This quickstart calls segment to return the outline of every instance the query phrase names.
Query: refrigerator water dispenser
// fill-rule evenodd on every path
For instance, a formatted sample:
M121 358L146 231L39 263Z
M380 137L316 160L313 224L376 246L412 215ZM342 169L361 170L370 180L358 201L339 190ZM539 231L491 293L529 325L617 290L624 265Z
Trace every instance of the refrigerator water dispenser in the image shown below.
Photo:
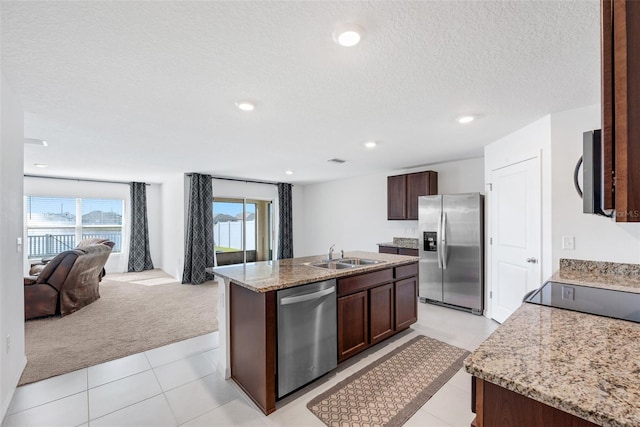
M437 250L437 246L436 242L437 234L436 232L423 232L423 250L429 252L436 252Z

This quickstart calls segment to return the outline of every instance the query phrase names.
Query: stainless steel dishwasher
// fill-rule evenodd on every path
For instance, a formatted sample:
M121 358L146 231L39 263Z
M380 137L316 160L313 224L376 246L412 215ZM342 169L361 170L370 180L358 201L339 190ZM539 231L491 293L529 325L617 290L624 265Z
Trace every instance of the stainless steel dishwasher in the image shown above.
M282 397L335 368L337 364L337 323L336 280L332 279L277 291L277 332L278 358L277 363L278 397Z

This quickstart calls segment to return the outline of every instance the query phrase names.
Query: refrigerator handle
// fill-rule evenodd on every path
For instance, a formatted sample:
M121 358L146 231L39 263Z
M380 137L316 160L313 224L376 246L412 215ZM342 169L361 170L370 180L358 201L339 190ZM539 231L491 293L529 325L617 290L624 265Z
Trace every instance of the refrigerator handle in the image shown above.
M441 211L438 219L438 223L436 241L436 255L438 262L438 268L441 269L443 268L442 257L442 251L443 249L441 244L442 234L442 218L443 214Z
M440 246L441 250L441 262L443 270L447 268L447 256L448 252L447 237L446 231L447 225L447 217L446 212L442 212L441 233L441 242Z

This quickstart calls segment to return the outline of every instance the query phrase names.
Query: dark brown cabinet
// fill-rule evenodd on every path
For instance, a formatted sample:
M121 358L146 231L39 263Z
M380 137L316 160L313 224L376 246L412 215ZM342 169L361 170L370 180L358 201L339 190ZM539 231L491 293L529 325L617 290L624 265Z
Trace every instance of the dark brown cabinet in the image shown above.
M390 283L388 284L376 287L369 290L370 324L370 344L374 344L379 342L394 334L394 285Z
M412 277L395 282L394 287L395 315L394 329L397 331L404 329L417 321L417 310L418 286L417 277Z
M411 283L417 282L418 264L414 263L349 276L337 279L337 310L338 362L341 362L373 345L397 333L415 321L417 294L412 294ZM277 291L257 292L232 282L229 286L229 344L231 377L266 415L276 410L277 322Z
M379 246L379 253L397 254L401 255L414 256L419 256L419 250L417 249L399 247L391 246Z
M388 220L401 220L406 219L407 215L406 191L407 185L406 175L399 175L397 176L392 176L388 177L387 189L388 207Z
M417 285L418 263L411 263L406 265L344 278L338 279L338 361L341 362L374 344L380 342L406 328L417 321Z
M388 176L387 188L388 220L418 220L418 197L421 196L437 194L437 172L431 171L425 171L416 173L392 176Z
M415 256L419 256L419 254L418 249L404 248L400 247L399 249L398 247L398 254L400 255Z
M601 0L602 106L602 130L604 173L604 193L603 208L608 209L615 209L617 222L640 222L640 2L629 0Z
M393 246L379 246L379 253L396 254L398 254L398 248Z
M368 331L368 291L361 291L354 294L339 298L337 299L338 319L338 361L341 361L363 350L369 346Z
M598 425L530 398L476 377L472 377L472 411L477 414L471 425L478 427L527 427L550 426L583 427L594 427Z
M432 195L437 194L437 173L433 171L427 171L407 175L407 220L418 220L418 197L428 195Z

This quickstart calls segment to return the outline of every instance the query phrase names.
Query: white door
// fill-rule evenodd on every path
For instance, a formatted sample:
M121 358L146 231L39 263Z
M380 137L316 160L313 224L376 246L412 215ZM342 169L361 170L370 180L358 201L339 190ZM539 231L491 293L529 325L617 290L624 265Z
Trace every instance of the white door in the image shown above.
M529 291L538 288L541 284L541 201L540 165L539 156L494 170L491 175L491 201L490 205L491 237L490 245L491 255L491 311L493 319L502 323L521 305L523 296Z

